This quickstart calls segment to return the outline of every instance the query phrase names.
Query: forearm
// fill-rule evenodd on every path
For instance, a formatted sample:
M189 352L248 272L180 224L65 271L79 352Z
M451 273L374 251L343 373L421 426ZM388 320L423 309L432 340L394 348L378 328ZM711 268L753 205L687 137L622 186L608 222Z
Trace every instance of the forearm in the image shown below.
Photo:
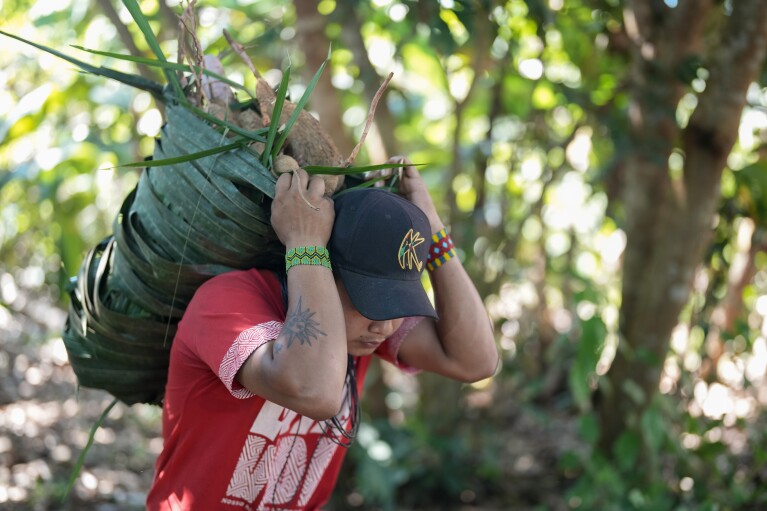
M466 381L474 381L493 375L499 359L491 324L481 299L474 285L460 262L456 257L429 273L435 296L435 305L440 319L435 325L440 343L446 357L454 368L457 377Z
M429 272L435 295L435 305L440 319L435 323L433 332L436 338L407 350L418 366L463 381L475 381L493 375L499 359L490 322L479 294L458 258L454 257ZM423 210L430 222L432 233L437 233L443 229L444 225L438 214L424 181L412 165L406 165L401 190L404 195ZM435 356L430 355L429 350L435 348L442 351ZM423 338L429 338L427 329L423 329ZM399 159L404 162L409 163L404 157Z
M251 392L315 420L322 420L333 416L339 411L346 372L347 354L345 324L339 296L331 271L323 266L299 265L288 270L288 307L282 330L276 339L252 354L238 372L237 381Z
M269 345L269 353L261 359L261 373L268 382L281 392L298 401L297 407L332 407L334 402L340 403L346 370L347 356L345 325L340 301L332 272L323 266L298 265L288 270L288 310L283 329L277 339Z

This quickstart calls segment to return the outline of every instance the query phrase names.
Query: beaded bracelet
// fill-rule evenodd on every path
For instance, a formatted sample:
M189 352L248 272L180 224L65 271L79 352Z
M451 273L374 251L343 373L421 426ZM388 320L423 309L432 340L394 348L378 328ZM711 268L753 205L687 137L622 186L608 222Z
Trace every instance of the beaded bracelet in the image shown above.
M292 266L303 265L323 266L332 270L329 252L325 247L317 246L305 246L293 248L288 250L285 257L286 265L286 273Z
M448 261L456 256L455 246L452 240L444 228L432 235L432 244L429 249L426 265L427 270L432 271L444 264Z

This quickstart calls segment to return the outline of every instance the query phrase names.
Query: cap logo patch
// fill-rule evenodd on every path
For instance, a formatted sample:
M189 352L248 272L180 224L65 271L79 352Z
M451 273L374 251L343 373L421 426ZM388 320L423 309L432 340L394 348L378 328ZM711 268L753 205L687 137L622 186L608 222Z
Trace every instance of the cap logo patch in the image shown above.
M424 239L419 232L414 232L412 227L406 234L401 243L398 254L398 261L401 268L411 270L415 267L416 270L420 272L423 264L418 258L415 248L417 246L424 242Z

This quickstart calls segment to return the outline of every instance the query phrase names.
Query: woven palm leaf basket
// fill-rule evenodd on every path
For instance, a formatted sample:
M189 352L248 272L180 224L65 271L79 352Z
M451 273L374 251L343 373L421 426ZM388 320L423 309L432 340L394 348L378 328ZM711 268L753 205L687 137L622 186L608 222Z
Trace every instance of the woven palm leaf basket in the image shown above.
M280 245L270 227L265 198L273 196L274 179L255 156L244 150L234 150L194 161L144 170L135 189L125 200L113 226L114 233L89 252L72 288L69 315L63 336L71 364L81 386L105 389L129 405L138 402L159 403L166 380L169 352L176 325L197 287L212 276L237 268L279 266ZM153 152L156 160L200 151L217 145L222 136L203 120L179 106L168 106L166 124Z
M126 197L113 224L113 233L90 251L69 288L71 300L63 337L72 367L81 386L104 389L126 404L162 402L170 351L177 324L197 288L211 277L231 270L256 267L274 269L284 268L284 249L270 226L269 212L278 170L276 162L283 158L324 175L329 193L342 189L344 173L353 174L317 120L302 109L306 95L296 105L286 99L288 72L276 92L258 75L255 96L239 103L229 87L210 76L220 76L205 69L206 59L198 58L193 72L181 75L165 70L170 83L165 87L141 84L165 104L165 123L135 189ZM100 67L98 73L130 84L139 78L105 73ZM78 61L78 65L94 73L94 68ZM160 65L166 61L156 52Z

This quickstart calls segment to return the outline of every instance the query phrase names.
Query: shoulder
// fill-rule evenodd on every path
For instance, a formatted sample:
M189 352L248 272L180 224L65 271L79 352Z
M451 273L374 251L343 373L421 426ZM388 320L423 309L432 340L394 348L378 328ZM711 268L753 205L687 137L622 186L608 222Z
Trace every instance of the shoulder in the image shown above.
M273 271L261 269L250 269L246 270L234 270L214 276L202 284L196 294L210 292L223 288L248 289L259 289L275 287L279 287L279 281Z
M253 305L260 303L267 303L276 305L281 303L281 284L275 273L269 270L255 269L237 270L218 275L208 280L197 289L189 305L188 310L194 310L200 308L218 310L231 308L233 304L243 303L247 302Z
M222 294L239 293L250 293L263 294L266 292L280 291L280 283L276 275L271 270L251 269L249 270L238 270L232 271L215 276L203 283L195 293L194 298L217 296Z

